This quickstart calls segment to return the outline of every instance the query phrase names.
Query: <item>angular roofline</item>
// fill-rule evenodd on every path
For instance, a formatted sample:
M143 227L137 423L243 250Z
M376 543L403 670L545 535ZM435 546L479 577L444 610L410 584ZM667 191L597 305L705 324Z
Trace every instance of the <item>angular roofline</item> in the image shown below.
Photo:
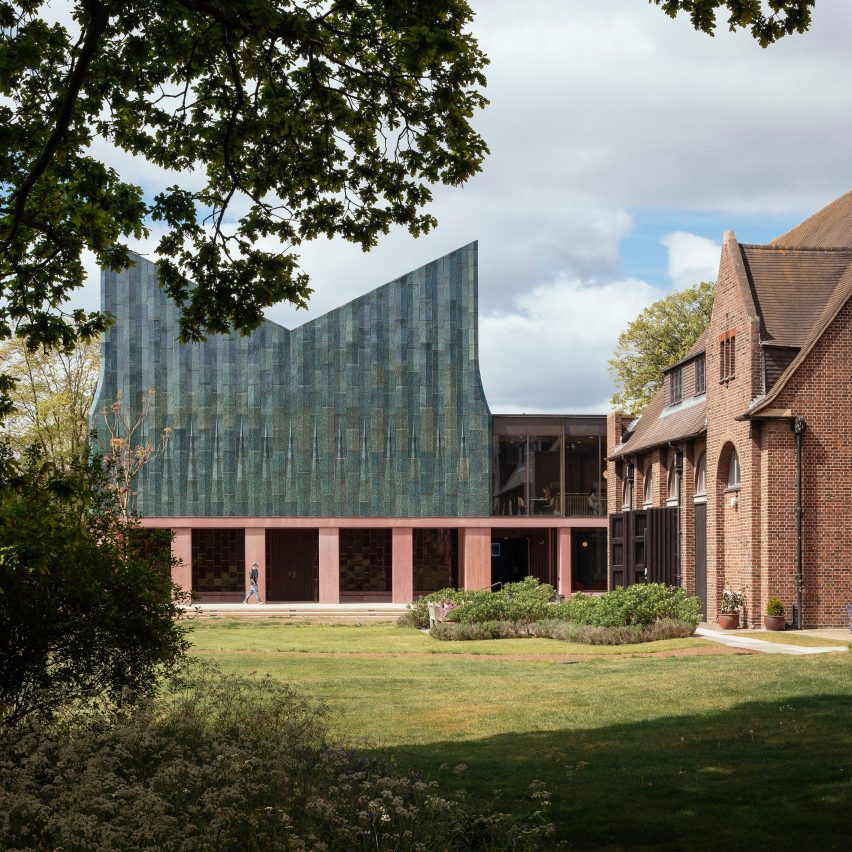
M768 393L762 397L741 416L747 418L767 408L778 396L802 363L831 324L836 318L852 296L852 264L850 264L829 300L826 307L832 306L830 310L826 310L823 316L815 326L809 338L799 351ZM832 305L835 299L837 293L837 303Z
M476 287L478 292L478 240L473 240L414 268L406 271L388 281L333 307L321 314L291 328L264 316L263 321L289 334L298 329L303 329L318 321L383 289L398 282L407 276L418 272L426 267L439 262L459 252L471 249L476 253L476 260L477 274ZM136 252L128 249L128 254L137 259L156 266L158 262ZM101 275L108 271L119 273L115 270L108 270L102 267ZM284 300L275 304L283 304Z

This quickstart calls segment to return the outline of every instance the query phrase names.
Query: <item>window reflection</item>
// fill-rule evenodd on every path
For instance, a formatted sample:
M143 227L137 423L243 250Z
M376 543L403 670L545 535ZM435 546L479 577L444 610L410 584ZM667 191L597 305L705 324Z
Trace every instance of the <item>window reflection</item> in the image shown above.
M588 516L605 515L607 511L606 500L604 446L602 436L584 437L569 437L559 434L544 435L532 433L524 435L494 435L492 512L496 515L561 516Z
M562 443L562 436L529 436L528 441L529 475L529 498L530 514L545 515L562 515L560 475Z
M565 481L566 485L565 504L565 514L571 516L601 515L606 513L606 491L603 481L603 470L604 462L600 455L601 447L599 438L569 438L566 443L565 456Z
M527 515L527 437L507 436L498 436L495 441L495 454L493 474L495 478L494 506L493 513L499 515Z

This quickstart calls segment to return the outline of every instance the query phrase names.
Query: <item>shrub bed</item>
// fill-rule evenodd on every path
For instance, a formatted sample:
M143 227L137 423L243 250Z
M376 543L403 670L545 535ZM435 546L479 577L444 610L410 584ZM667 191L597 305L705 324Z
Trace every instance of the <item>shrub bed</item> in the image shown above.
M400 625L424 628L429 627L428 602L433 601L447 603L453 607L446 616L448 622L469 625L489 625L485 632L498 630L492 625L505 623L522 625L521 632L531 624L550 621L601 628L648 627L661 622L682 624L690 628L685 635L691 635L700 620L700 599L689 595L681 588L652 583L638 584L599 595L576 593L567 601L552 603L555 591L551 586L528 576L522 582L509 584L497 592L444 589L431 594L412 604L400 620ZM507 638L493 636L476 638ZM470 630L471 638L476 631Z
M663 620L647 625L626 625L605 627L579 624L557 620L547 620L528 624L500 621L493 621L478 623L459 623L445 622L434 625L430 631L430 636L443 641L460 641L517 638L545 638L590 645L628 645L675 638L686 638L694 633L694 627L683 622Z
M631 625L649 625L662 620L683 622L695 628L700 621L700 599L687 594L684 589L656 583L647 583L616 589L601 595L576 593L568 600L553 607L553 618L575 623L601 627L613 627Z
M148 700L114 718L94 714L50 726L35 724L6 733L0 741L0 849L227 850L329 850L536 849L553 847L552 827L543 817L548 795L537 784L530 794L530 819L520 823L500 813L478 813L466 800L441 796L436 783L395 773L384 764L330 740L322 708L299 697L292 689L268 678L261 681L207 674L196 678L194 684L157 701Z

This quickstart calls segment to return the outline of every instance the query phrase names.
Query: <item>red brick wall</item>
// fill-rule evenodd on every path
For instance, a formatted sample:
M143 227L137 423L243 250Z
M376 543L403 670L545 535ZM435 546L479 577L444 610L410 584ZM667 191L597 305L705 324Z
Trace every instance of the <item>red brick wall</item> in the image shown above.
M759 523L759 479L755 488L755 478L760 466L760 451L749 423L736 421L735 417L746 411L753 398L762 391L762 369L760 365L759 326L748 289L739 248L731 233L725 235L707 346L706 367L707 401L707 504L708 619L715 618L723 588L745 589L749 604L741 618L746 624L756 620L751 601L761 598L758 546L755 537L755 525ZM720 382L719 337L735 330L736 369L734 379ZM739 492L727 492L728 468L733 448L738 452L742 484ZM736 506L730 505L736 496Z
M684 472L681 491L681 583L691 592L695 587L693 496L697 463L706 449L707 483L707 552L708 618L714 621L723 588L745 589L748 601L741 623L759 626L769 596L781 597L791 622L796 595L795 441L787 419L749 422L736 420L765 391L763 354L759 339L759 325L737 243L732 235L726 233L706 351L707 439L684 444ZM845 306L772 406L804 417L807 425L804 437L804 626L838 626L846 624L845 604L852 602L852 429L847 422L852 408L852 301ZM654 506L666 506L672 449L655 449L635 458L633 509L643 506L644 477L650 462L654 471ZM735 330L736 371L732 380L720 382L719 336ZM608 463L610 511L621 510L623 480L621 463ZM737 492L726 487L732 449L738 451L741 487ZM620 420L616 414L609 421L608 452L612 452L620 432Z
M852 301L847 303L786 385L774 405L805 417L806 428L803 438L803 499L804 601L803 614L805 626L841 626L846 624L845 604L852 603L852 440L848 416L852 409ZM768 444L776 444L778 457L773 463L769 478L767 515L771 525L767 530L767 548L771 558L768 564L770 592L777 587L788 597L796 593L789 580L795 570L795 443L787 423L764 427Z

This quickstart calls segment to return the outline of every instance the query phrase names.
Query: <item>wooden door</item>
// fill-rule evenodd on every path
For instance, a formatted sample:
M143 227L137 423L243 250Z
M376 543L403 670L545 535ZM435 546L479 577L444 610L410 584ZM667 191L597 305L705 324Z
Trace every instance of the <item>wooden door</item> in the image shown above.
M318 530L266 530L266 601L318 601Z
M706 511L707 507L706 503L695 503L694 507L695 549L695 594L701 599L702 605L702 619L707 620L707 552Z
M609 531L610 553L611 588L629 586L627 570L627 523L629 512L611 513L609 520L610 527Z

